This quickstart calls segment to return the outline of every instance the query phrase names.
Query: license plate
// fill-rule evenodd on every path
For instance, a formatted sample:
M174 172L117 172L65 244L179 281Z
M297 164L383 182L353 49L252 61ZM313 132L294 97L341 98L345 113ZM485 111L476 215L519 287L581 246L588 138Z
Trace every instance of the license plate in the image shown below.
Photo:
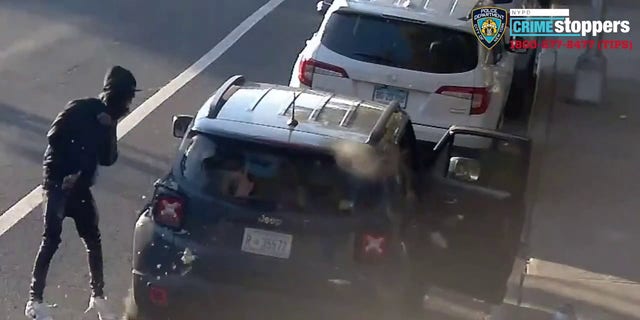
M406 108L407 99L408 95L408 92L404 90L386 86L378 86L374 89L373 100L376 101L385 103L389 103L394 100L398 101L401 107Z
M242 251L254 254L274 257L288 259L290 255L293 237L292 235L269 231L251 228L245 228L241 249Z

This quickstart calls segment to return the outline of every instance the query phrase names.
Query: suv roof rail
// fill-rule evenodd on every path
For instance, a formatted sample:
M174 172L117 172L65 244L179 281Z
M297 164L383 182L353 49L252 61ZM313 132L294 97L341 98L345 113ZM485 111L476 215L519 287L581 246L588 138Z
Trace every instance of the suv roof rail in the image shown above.
M209 108L209 112L207 116L209 118L215 119L220 111L225 102L227 101L228 97L225 96L230 89L235 86L241 86L245 84L246 80L243 75L234 75L227 80L216 92L214 96L211 101Z
M493 1L481 0L476 0L475 4L474 5L465 16L459 17L458 20L463 21L468 21L472 19L472 16L473 10L479 7L485 6L489 6L494 5L494 2Z
M346 0L347 4L370 3L368 4L388 6L392 7L408 9L413 10L428 10L425 6L431 0Z
M384 134L384 131L389 120L394 112L400 110L400 104L396 101L392 101L384 111L380 117L375 124L366 141L366 144L370 144L370 145L378 143Z
M519 135L488 129L468 126L455 125L451 125L448 130L447 129L448 134L474 134L489 138L504 139L523 141L530 141L530 137Z

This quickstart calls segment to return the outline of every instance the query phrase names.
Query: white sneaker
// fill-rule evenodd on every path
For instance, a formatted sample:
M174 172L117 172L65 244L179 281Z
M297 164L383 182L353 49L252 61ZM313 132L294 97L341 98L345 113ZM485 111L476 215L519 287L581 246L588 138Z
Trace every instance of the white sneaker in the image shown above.
M89 312L91 310L95 310L100 320L117 320L116 316L111 310L108 305L107 298L103 297L91 297L90 302L89 300L89 305L85 313Z
M25 316L31 319L40 320L53 320L50 314L49 306L45 303L32 300L29 300L26 305L25 310Z

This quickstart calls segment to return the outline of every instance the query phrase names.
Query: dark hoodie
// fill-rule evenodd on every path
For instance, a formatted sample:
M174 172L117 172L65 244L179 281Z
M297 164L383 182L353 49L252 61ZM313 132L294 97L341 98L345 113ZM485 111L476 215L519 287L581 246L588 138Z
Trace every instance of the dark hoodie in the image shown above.
M108 111L105 105L99 98L84 98L70 101L65 108L55 119L47 135L48 144L44 157L44 188L60 187L64 177L81 171L80 177L76 183L77 187L91 187L94 183L94 179L97 169L97 165L109 166L115 163L118 156L116 130L115 124L110 126L105 126L98 121L98 114Z
M84 98L69 102L61 113L55 118L47 135L48 145L44 155L44 179L43 188L47 189L60 187L65 176L79 172L82 173L75 185L79 188L88 188L93 186L98 165L111 166L116 162L118 155L116 129L116 122L127 110L114 110L114 106L108 106L99 98ZM105 76L103 91L106 97L115 97L122 98L133 97L136 90L136 81L131 72L119 66L115 66L109 70ZM113 125L104 125L99 122L98 115L104 112L111 115L113 119Z

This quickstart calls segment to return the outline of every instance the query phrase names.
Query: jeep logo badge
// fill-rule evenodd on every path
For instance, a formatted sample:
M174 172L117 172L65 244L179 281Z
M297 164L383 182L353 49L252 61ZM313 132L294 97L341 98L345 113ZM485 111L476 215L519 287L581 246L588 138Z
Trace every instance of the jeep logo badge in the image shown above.
M282 220L277 218L269 217L263 214L258 218L258 222L261 223L269 225L278 226L279 226L282 224Z

